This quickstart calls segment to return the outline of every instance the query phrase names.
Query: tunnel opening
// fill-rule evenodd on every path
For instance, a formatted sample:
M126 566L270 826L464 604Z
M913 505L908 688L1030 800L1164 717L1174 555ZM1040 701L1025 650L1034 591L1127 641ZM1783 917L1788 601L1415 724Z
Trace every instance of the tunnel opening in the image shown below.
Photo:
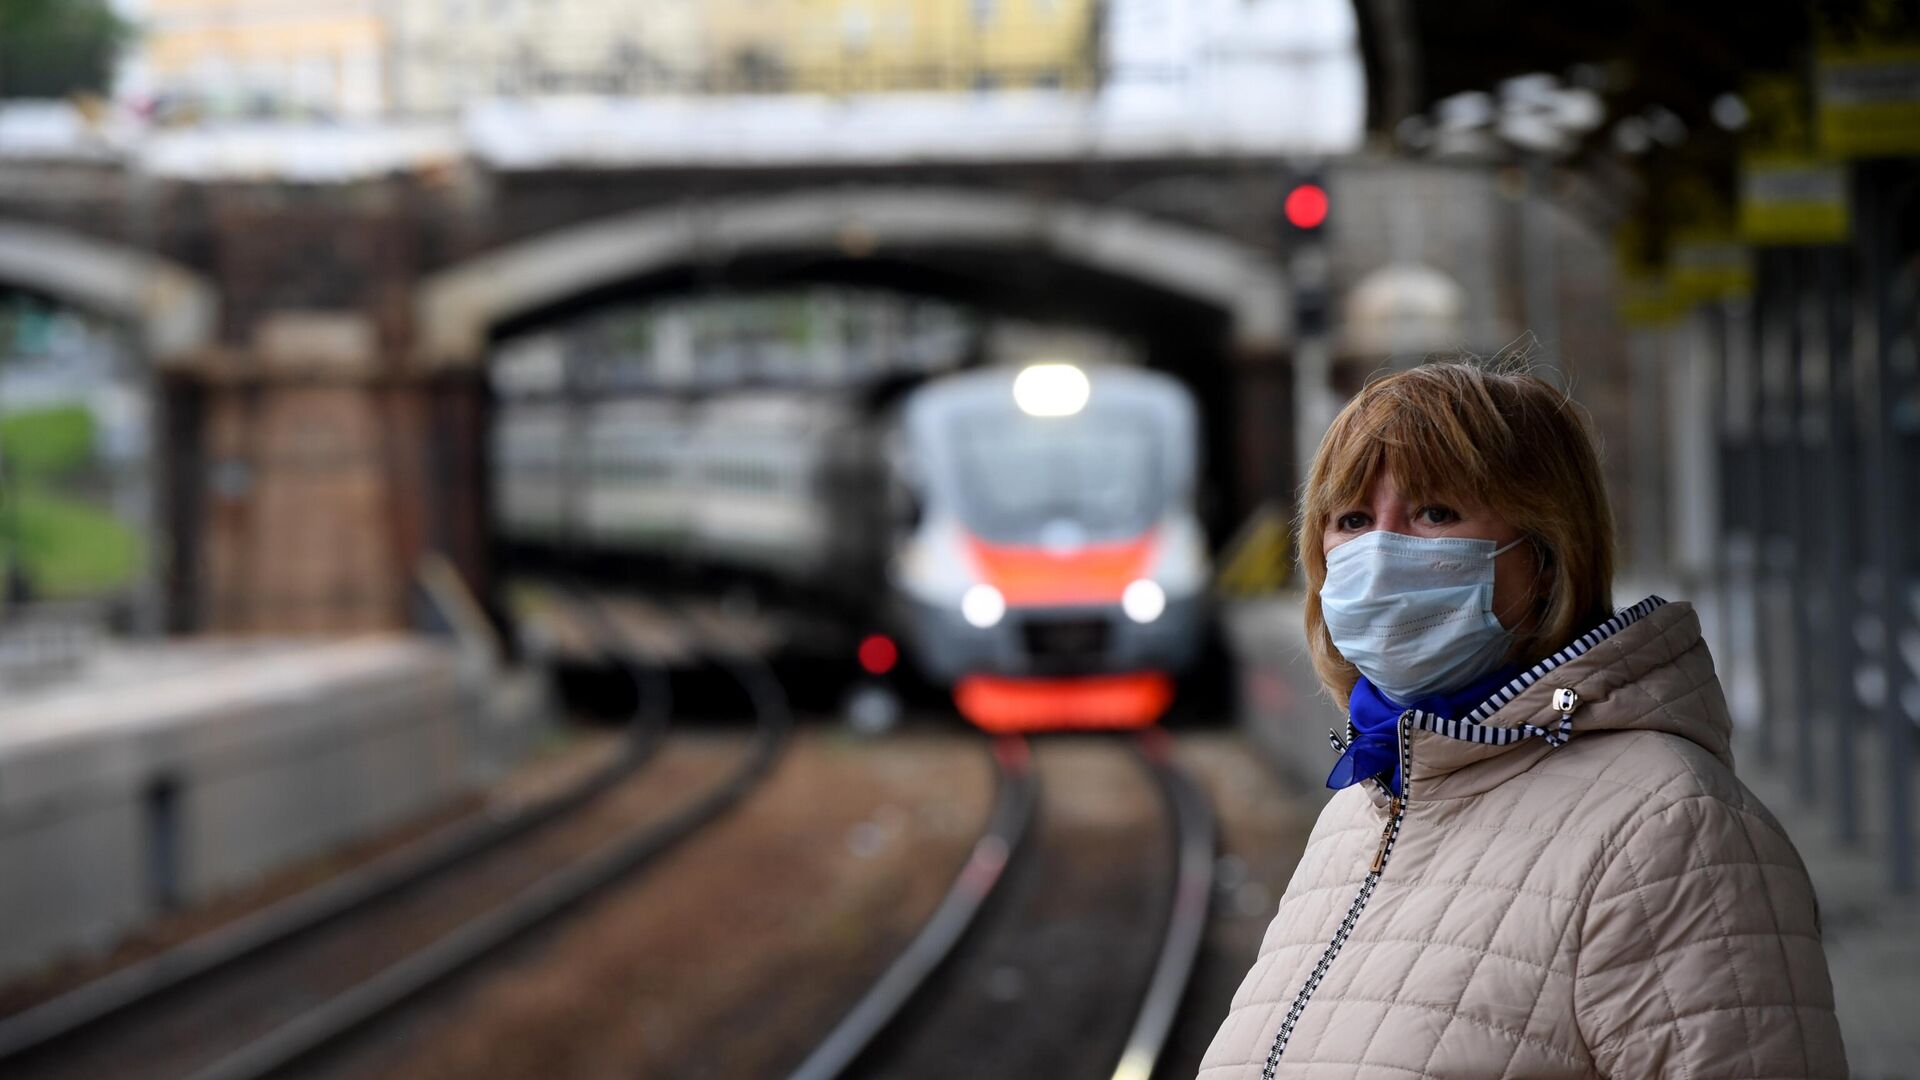
M1218 307L1138 281L1061 260L1047 253L974 249L913 249L889 245L885 253L852 257L844 252L801 251L766 253L680 266L669 271L616 282L501 321L489 333L493 345L616 307L705 294L764 295L815 285L839 285L952 303L994 317L1084 328L1133 342L1143 365L1178 378L1194 392L1201 406L1206 482L1213 491L1205 518L1216 541L1248 511L1238 438L1243 418L1236 396L1232 316ZM1291 415L1271 418L1277 427L1291 425Z
M153 381L124 320L31 288L0 282L0 612L16 645L50 663L84 637L159 629L162 613L155 577L154 465L151 450L156 408Z
M887 300L901 310L945 312L964 327L964 343L947 359L866 380L866 408L928 375L1010 359L992 347L1009 327L1041 328L1046 334L1108 344L1107 358L1169 376L1188 389L1197 404L1201 468L1197 507L1205 535L1217 546L1247 510L1239 426L1249 415L1238 394L1231 312L1136 280L1064 262L1043 252L889 247L884 251L784 251L689 264L591 289L501 321L489 330L490 376L482 393L485 430L496 432L517 391L504 385L498 365L516 349L544 337L602 334L611 313L645 314L669 306L724 300L748 305L798 297L814 289ZM658 581L665 577L733 606L758 606L767 595L790 601L796 597L763 574L746 574L582 545L562 536L546 546L518 543L501 529L498 439L481 449L478 471L491 479L484 484L492 610L510 624L526 598L513 596L513 579L530 573L609 582ZM858 642L881 624L870 603L833 609L832 629L809 626L793 635L828 651L839 664L801 664L805 672L834 671L827 681L836 691L855 675ZM682 389L686 397L710 401L728 391L794 389L803 379L762 371L738 371ZM858 521L858 514L841 512L837 521ZM1289 420L1281 416L1272 426L1284 430ZM870 519L875 530L888 527L884 520ZM891 681L912 682L905 672Z

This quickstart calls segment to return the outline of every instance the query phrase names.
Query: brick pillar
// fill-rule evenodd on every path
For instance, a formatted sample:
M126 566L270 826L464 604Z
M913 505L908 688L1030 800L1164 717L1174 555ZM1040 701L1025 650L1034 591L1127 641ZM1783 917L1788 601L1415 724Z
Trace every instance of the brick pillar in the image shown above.
M385 389L370 382L250 378L216 383L207 391L202 443L205 479L199 572L199 630L245 633L339 633L398 628L405 625L408 575L396 537L392 510L396 481L389 454L394 437L382 406Z
M439 468L437 456L470 451L435 445L441 430L435 379L411 367L414 302L424 240L421 195L404 181L369 183L321 197L306 189L269 185L220 188L213 204L213 255L222 296L222 346L191 364L193 416L181 413L189 472L168 503L184 521L175 534L187 538L172 581L185 613L181 629L252 633L342 633L405 627L411 623L410 598L423 551L463 540L472 547L471 526L445 527L449 506L464 504L478 479Z

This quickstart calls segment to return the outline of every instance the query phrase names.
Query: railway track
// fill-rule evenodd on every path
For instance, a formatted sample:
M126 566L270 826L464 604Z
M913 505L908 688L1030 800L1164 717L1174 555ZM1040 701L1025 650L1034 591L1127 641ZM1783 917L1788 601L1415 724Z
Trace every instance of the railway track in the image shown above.
M1205 931L1213 882L1214 822L1206 797L1170 760L1170 738L1156 728L1138 738L1132 746L1135 769L1155 785L1163 814L1161 856L1171 856L1172 888L1165 888L1167 862L1128 852L1081 850L1062 829L1033 835L1042 789L1027 742L1004 738L995 747L1000 789L988 825L942 903L917 935L838 1025L792 1074L790 1080L1016 1075L1150 1080L1165 1046ZM1115 984L1140 987L1130 1015L1099 1011L1088 1006L1112 1000ZM1157 893L1162 904L1137 902Z
M570 789L505 819L456 826L258 914L0 1022L0 1073L10 1077L193 1077L197 1080L238 1080L271 1075L326 1051L662 854L735 805L768 773L784 746L792 722L779 686L762 664L731 652L716 658L742 686L757 720L751 748L720 779L700 784L677 808L636 828L644 786L632 781L665 740L668 707L664 684L629 659L625 661L640 684L631 741L619 759ZM610 655L625 656L611 623L602 623Z

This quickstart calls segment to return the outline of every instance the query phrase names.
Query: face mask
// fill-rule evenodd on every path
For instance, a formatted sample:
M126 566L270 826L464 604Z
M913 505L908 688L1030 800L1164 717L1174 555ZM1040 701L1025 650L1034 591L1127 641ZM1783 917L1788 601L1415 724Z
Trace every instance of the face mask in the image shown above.
M1377 530L1340 545L1327 555L1327 575L1320 592L1324 620L1336 648L1379 690L1398 703L1406 704L1463 687L1499 667L1512 645L1512 636L1499 622L1492 608L1496 556L1520 544L1520 539L1502 547L1489 540L1417 537Z

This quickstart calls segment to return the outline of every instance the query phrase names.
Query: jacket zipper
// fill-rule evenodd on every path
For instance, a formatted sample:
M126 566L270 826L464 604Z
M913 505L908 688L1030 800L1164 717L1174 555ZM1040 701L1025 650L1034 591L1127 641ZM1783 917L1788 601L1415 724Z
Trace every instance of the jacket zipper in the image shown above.
M1375 875L1382 873L1388 853L1396 831L1395 822L1402 814L1402 802L1400 796L1394 796L1390 803L1390 819L1383 831L1380 843L1370 867L1370 872Z
M1411 793L1410 748L1409 734L1416 715L1412 709L1400 715L1397 732L1403 793L1390 798L1388 818L1367 874L1342 921L1290 1007L1276 1035L1262 1071L1262 1080L1275 1080L1278 1064L1301 1016L1334 960L1350 936L1377 887L1401 831ZM1558 688L1551 697L1551 707L1561 714L1562 725L1557 736L1563 742L1573 714L1579 703L1579 695L1570 688ZM1328 732L1337 747L1343 742L1332 732Z
M1409 733L1413 712L1409 710L1400 716L1397 734L1401 761L1402 794L1393 796L1389 805L1389 815L1369 870L1347 912L1289 1009L1276 1035L1262 1071L1262 1080L1274 1080L1278 1065L1299 1019L1332 963L1350 936L1376 888L1399 835L1407 809L1407 797L1411 794Z

